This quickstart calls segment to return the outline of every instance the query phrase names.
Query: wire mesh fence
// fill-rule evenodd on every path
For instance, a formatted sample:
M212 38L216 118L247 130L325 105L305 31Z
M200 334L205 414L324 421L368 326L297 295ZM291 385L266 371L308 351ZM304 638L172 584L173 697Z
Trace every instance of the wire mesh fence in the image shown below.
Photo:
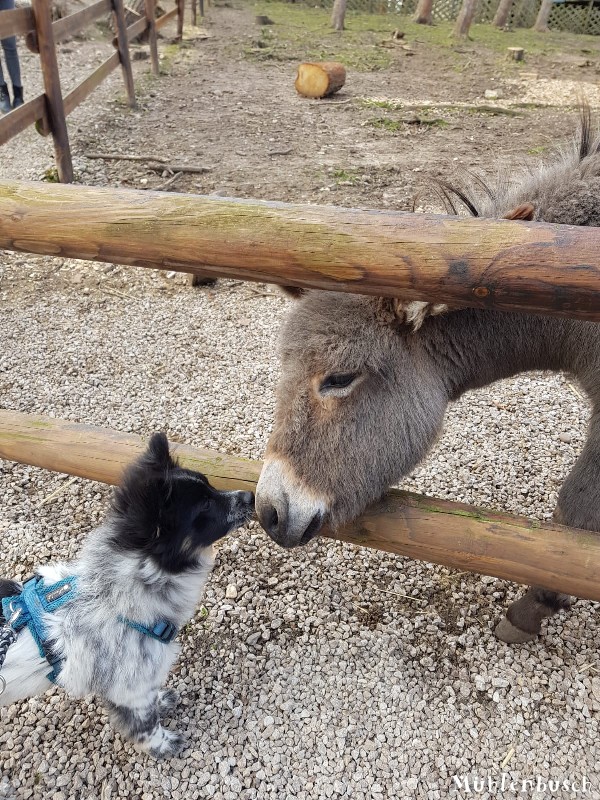
M552 29L581 34L591 34L600 35L600 6L568 2L556 2L550 14L548 25ZM411 15L415 12L418 0L347 0L347 10L376 14L397 13ZM534 25L540 6L540 0L514 0L508 23L509 28L530 27ZM456 21L463 0L433 0L433 21ZM492 23L500 0L479 0L477 11L474 21L481 23ZM306 0L313 6L329 9L332 5L334 0Z

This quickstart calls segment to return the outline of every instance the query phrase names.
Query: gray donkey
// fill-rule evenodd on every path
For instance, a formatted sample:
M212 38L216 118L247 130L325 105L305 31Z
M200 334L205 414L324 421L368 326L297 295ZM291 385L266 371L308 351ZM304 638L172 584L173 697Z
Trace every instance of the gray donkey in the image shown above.
M335 526L355 518L388 488L416 467L438 437L447 405L468 391L527 370L564 371L576 377L594 404L586 447L562 487L554 517L557 522L600 532L600 324L486 310L448 310L445 306L325 292L289 290L299 298L284 324L281 343L282 380L279 386L274 426L257 490L256 507L261 524L278 544L290 548L308 542L326 521ZM589 110L583 109L580 140L557 163L526 175L520 183L505 183L493 192L480 184L475 193L445 185L441 189L452 212L459 202L475 216L542 221L600 227L600 140L592 139ZM537 637L543 619L568 606L569 597L534 586L511 606L495 632L506 642L523 642Z

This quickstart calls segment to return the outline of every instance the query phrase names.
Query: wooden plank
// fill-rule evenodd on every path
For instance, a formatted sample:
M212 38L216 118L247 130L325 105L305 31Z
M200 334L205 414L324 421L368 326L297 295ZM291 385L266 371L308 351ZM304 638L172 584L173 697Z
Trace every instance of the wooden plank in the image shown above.
M144 17L134 23L126 29L128 43L134 39L143 34L148 27L148 20ZM112 42L114 47L118 47L118 38L114 37Z
M460 569L547 588L600 602L600 583L597 578L600 561L600 535L587 531L571 529L404 492L392 491L381 501L368 509L363 516L336 532L325 531L328 536L357 545L371 547ZM39 467L111 484L118 483L124 467L144 449L145 442L138 436L50 418L0 410L0 457ZM221 489L241 489L254 491L262 464L208 450L177 444L174 451L184 466L204 472L214 485Z
M159 74L159 63L157 43L157 31L155 19L155 0L145 0L145 12L148 25L148 32L152 71L153 75L158 76Z
M183 35L183 31L185 8L185 0L176 0L178 13L177 18L177 39L180 41Z
M178 7L175 7L157 19L155 23L156 30L160 30L170 21L174 18L178 16Z
M4 144L21 132L38 121L44 118L46 111L45 99L43 94L36 97L14 110L0 118L0 146Z
M35 29L35 18L31 8L20 8L0 11L0 39L16 36L24 35Z
M129 49L129 41L127 35L126 23L124 11L123 0L112 0L113 12L117 34L117 42L119 58L122 70L123 77L128 97L129 107L134 108L136 104L134 84Z
M83 30L96 19L111 12L111 0L99 0L91 6L53 22L53 32L55 43L62 41L71 37ZM32 52L39 53L39 48L37 40L37 35L34 31L27 35L26 45Z
M90 75L64 98L64 104L65 112L67 116L87 98L120 63L119 53L116 52L105 61Z
M37 40L44 84L47 112L54 145L58 175L61 182L70 183L73 179L73 169L59 74L51 17L49 0L32 0L33 13L35 17Z
M53 31L55 42L59 42L74 35L83 30L95 20L102 16L110 13L112 9L110 0L99 0L91 5L54 22L53 25Z
M376 295L445 302L451 305L516 310L600 321L600 228L568 226L539 223L299 205L112 188L51 186L41 183L0 181L0 248L225 277Z

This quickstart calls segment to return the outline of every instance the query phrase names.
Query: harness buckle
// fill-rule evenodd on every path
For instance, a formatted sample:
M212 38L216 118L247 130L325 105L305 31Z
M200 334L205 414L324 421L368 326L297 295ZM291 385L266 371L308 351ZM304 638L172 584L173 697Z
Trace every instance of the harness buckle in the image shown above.
M23 613L23 610L21 606L14 608L14 601L9 602L9 610L10 616L5 623L10 627L14 629L14 628Z
M177 634L177 628L172 622L163 621L158 623L151 629L151 633L155 638L164 643L168 643L172 641Z

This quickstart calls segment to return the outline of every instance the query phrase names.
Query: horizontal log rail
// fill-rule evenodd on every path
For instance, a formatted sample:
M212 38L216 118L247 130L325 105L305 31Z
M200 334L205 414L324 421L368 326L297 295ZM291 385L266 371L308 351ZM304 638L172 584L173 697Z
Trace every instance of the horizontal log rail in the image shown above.
M145 18L141 18L126 29L127 37L128 41L131 41L144 33L148 27L148 22ZM113 40L113 44L116 48L118 45L118 40L115 36Z
M64 99L64 103L65 115L68 116L104 81L106 77L120 65L119 53L115 53L107 59L91 74L80 84L71 91Z
M451 567L527 584L537 585L600 602L598 574L600 563L600 534L552 525L405 492L393 491L353 523L336 532L325 531L329 537ZM138 436L50 418L0 410L0 457L14 461L110 484L118 483L124 467L144 449L144 440ZM260 471L260 463L176 443L173 449L183 465L203 472L217 488L254 490Z
M600 321L600 228L489 220L238 200L158 192L0 181L0 249L181 271L206 276L237 278L367 294L431 300L459 306L516 310Z
M0 11L0 40L12 36L17 36L24 35L35 29L35 18L31 8L20 8Z
M97 2L72 14L58 20L53 23L53 32L55 42L60 42L82 31L94 21L102 16L110 14L112 7L110 0L98 0Z
M45 96L41 94L4 116L0 117L0 146L28 127L40 121L41 121L47 130L48 124L46 117L46 111Z
M109 14L112 9L110 0L98 0L94 4L53 22L53 35L55 43L63 41L79 33L101 16ZM28 32L26 43L29 50L35 53L39 53L39 49L35 30Z
M177 6L156 19L155 24L156 30L162 29L168 22L177 17L180 9Z

